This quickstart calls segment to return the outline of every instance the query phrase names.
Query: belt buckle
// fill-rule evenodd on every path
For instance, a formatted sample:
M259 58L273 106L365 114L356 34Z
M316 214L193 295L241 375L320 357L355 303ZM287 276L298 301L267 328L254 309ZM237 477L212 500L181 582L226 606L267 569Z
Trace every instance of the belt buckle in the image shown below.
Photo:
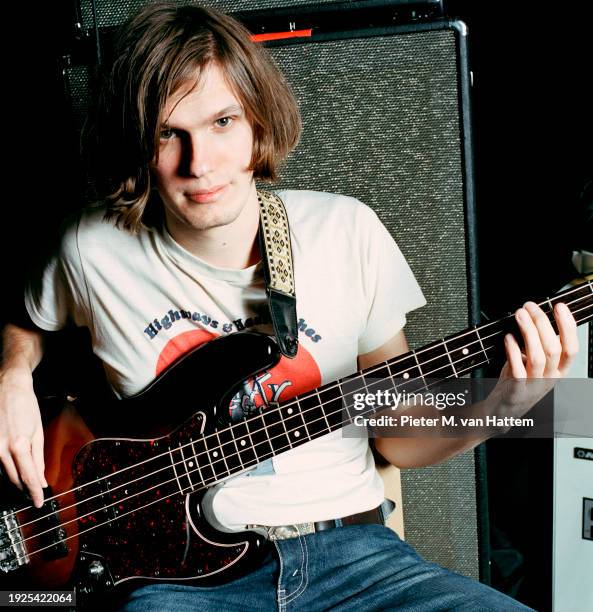
M310 534L315 532L315 527L313 522L309 522L305 523L274 526L268 527L268 538L273 541L293 538L302 535Z

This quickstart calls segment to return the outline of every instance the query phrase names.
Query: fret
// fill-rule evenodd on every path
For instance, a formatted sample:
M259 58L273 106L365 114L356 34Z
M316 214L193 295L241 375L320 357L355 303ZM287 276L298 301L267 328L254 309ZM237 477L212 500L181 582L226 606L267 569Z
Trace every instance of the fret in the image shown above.
M177 462L174 456L171 448L169 446L168 451L171 461L172 466L177 484L179 489L182 494L184 491L181 480L183 478L183 474L179 475ZM183 466L183 461L179 465ZM174 449L177 450L179 449Z
M438 341L425 348L417 351L417 357L422 363L423 375L424 379L440 379L456 375L442 341Z
M243 465L237 444L233 434L233 430L229 428L225 428L217 431L217 435L220 442L221 451L230 473L235 473L243 469Z
M416 365L420 374L420 377L423 383L422 387L419 388L424 389L426 388L426 382L424 374L422 370L420 362L416 351L413 351L413 355L415 359L416 363Z
M306 421L301 411L299 406L291 402L292 405L280 408L286 429L294 445L311 440L308 430Z
M480 345L481 351L482 351L487 362L488 363L490 363L490 359L488 355L487 351L482 340L482 337L480 331L483 328L479 327L475 327L475 329L474 330L477 336Z
M221 450L220 445L213 435L206 435L203 439L207 453L207 457L209 462L212 467L216 481L230 475L230 472L227 467Z
M449 355L456 367L456 371L466 371L484 363L484 357L483 353L485 354L477 329L475 329L469 332L465 332L458 336L449 338L444 340Z
M571 310L573 313L577 324L580 324L589 321L593 318L593 281L589 281L583 288L584 292L583 296L579 300L577 307L571 306Z
M342 410L343 402L340 389L336 383L331 383L323 388L323 387L318 390L322 408L331 431L335 430L341 425L342 419Z
M550 322L555 333L559 331L555 320L553 308L554 309L554 304L564 300L560 299L553 302L551 298L547 298L546 300L539 304L540 308L544 311Z
M266 429L274 454L276 454L292 447L292 443L287 431L280 412L277 408L272 408L265 411L262 416Z
M343 379L336 383L342 396L342 406L340 418L342 425L352 422L354 418L359 412L354 406L356 393L365 395L368 391L364 382L364 377L359 373L358 380L354 378L347 381ZM345 392L344 389L351 386L354 386L355 391L349 392Z
M401 391L414 392L425 388L425 385L421 370L418 364L415 353L403 358L397 357L389 364L388 368L393 381L393 386L395 391Z
M232 473L227 462L225 454L223 450L221 442L218 431L216 429L215 432L218 444L218 448L220 449L220 455L222 458L227 474L231 474Z
M356 401L355 396L360 394L365 395L369 392L367 388L365 379L362 373L358 373L358 372L339 380L338 385L339 390L342 397L342 402L341 407L344 412L348 422L352 421L355 416L360 412L353 407Z
M547 298L547 299L540 303L539 305L540 307L549 318L553 318L553 312L555 303L553 303L551 298ZM556 301L559 302L563 300L561 300Z
M302 415L307 424L307 429L311 439L317 438L330 432L331 430L323 409L320 404L320 399L317 393L313 393L305 396L299 396L298 400Z
M192 448L196 459L202 482L205 484L209 484L215 480L215 473L208 454L204 437L192 442Z
M265 460L274 454L263 420L260 415L249 418L245 421L256 457L258 462Z
M456 368L455 369L455 364L451 357L451 356L448 350L447 345L444 339L442 341L442 345L444 349L449 360L451 366L453 370L453 377L457 378L460 376L459 375Z
M191 454L191 446L189 446L185 443L183 444L179 443L179 451L181 455L182 464L185 470L185 475L187 478L190 490L195 490L196 486L200 485L199 475L196 471L196 463L195 459ZM190 456L186 458L186 454Z
M240 421L232 426L232 431L236 446L239 450L240 460L244 468L256 465L258 461L251 437L250 436L246 421Z
M318 405L321 409L323 413L323 417L327 426L327 431L329 432L333 431L329 421L328 420L323 406L321 397L319 393L319 388L315 390L316 398L317 396Z

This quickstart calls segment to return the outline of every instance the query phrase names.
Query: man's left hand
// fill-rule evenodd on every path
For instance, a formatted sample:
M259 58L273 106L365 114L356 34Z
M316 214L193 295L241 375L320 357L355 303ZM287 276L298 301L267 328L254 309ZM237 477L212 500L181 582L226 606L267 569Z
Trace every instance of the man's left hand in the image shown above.
M576 322L568 307L563 303L555 304L554 317L558 327L557 336L548 317L538 305L533 302L528 302L514 313L524 344L523 350L514 336L509 333L504 338L507 360L502 370L497 385L487 400L493 408L493 412L499 416L509 416L520 417L532 407L551 390L557 380L566 376L579 350Z

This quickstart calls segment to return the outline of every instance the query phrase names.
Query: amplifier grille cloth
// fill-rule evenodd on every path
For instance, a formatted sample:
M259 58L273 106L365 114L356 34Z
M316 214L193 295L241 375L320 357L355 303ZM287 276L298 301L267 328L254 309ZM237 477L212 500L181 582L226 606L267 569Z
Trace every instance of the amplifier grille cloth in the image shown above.
M194 4L210 6L228 13L267 9L279 9L293 6L317 4L335 4L336 0L290 0L211 0L204 2L181 0L174 1L181 5L189 5ZM95 0L97 19L97 23L99 27L117 26L129 16L148 3L147 0ZM88 28L94 25L91 0L81 0L80 4L83 21L83 27Z

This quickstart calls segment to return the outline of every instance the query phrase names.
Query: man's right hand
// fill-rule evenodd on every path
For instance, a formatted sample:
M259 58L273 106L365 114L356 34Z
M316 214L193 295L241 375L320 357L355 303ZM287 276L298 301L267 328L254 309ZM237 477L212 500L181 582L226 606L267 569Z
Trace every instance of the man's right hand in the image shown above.
M0 461L9 480L22 490L26 488L30 494L35 506L40 508L43 503L42 487L48 486L44 474L44 457L43 453L44 439L40 410L34 391L31 372L6 370L0 376Z
M9 479L20 489L28 489L35 506L40 507L43 503L42 487L48 486L44 474L44 457L43 453L44 437L39 406L33 388L32 373L43 357L44 338L41 331L21 327L9 322L2 331L3 348L2 353L2 367L0 371L0 462Z

